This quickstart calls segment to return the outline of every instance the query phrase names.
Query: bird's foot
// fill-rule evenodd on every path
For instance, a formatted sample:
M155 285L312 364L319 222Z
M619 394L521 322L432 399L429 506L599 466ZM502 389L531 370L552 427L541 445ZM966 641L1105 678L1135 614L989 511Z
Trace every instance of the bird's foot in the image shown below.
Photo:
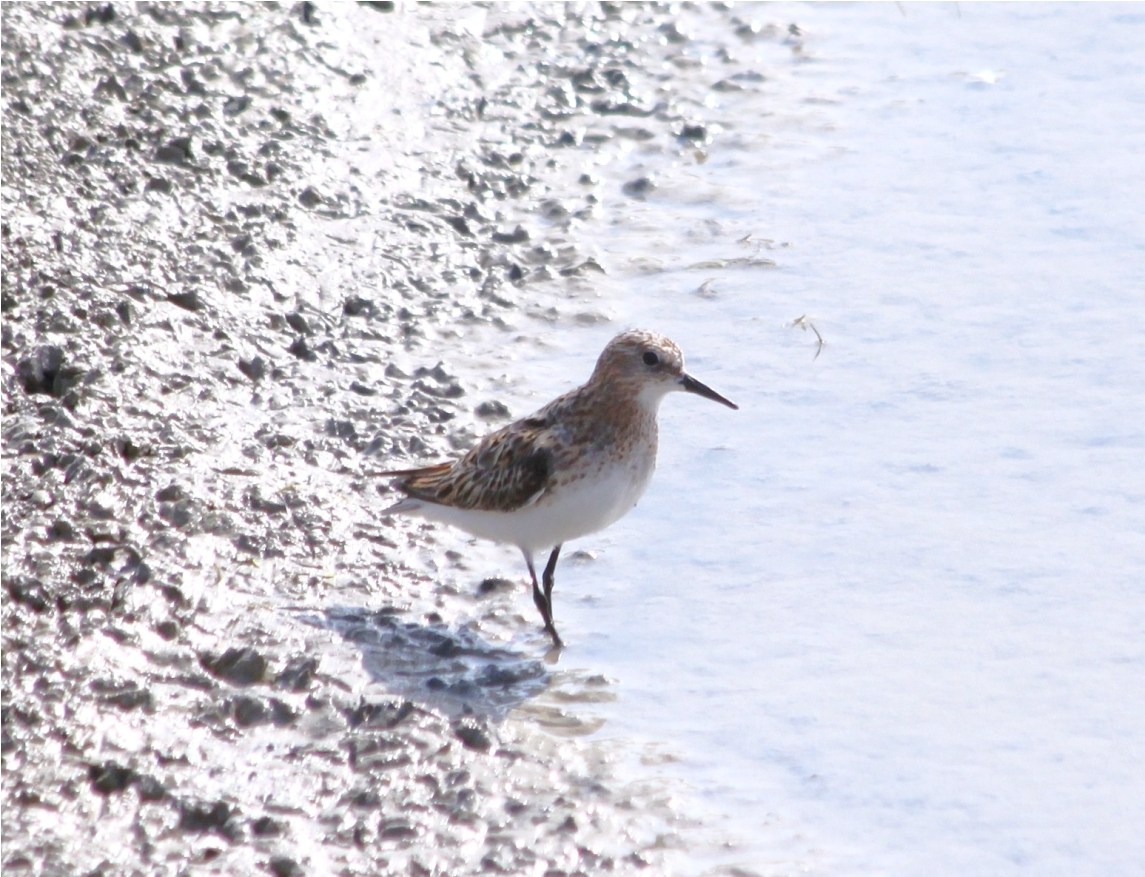
M563 648L564 644L554 625L551 622L545 625L545 630L551 637L554 649L559 650Z

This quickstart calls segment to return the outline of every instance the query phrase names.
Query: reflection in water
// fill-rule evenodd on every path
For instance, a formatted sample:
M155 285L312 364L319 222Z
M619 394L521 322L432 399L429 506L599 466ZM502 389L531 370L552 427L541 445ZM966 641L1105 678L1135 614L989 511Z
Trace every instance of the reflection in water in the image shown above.
M602 675L571 670L550 673L550 683L543 694L522 704L516 715L533 720L539 727L556 736L577 737L593 734L604 726L606 720L601 716L586 714L592 705L615 701L617 696L611 682Z
M478 715L500 721L513 712L531 719L541 728L557 736L585 736L599 729L605 721L600 717L579 715L577 708L616 699L608 679L597 674L556 670L560 650L552 650L542 659L509 645L492 643L468 626L450 630L442 623L420 623L388 610L370 611L355 607L330 607L322 617L306 616L308 623L334 630L360 650L363 664L371 679L390 693L451 716Z
M541 661L520 651L489 642L467 627L450 630L442 623L423 624L386 611L372 611L351 607L331 607L325 611L325 620L315 622L332 629L359 648L369 677L390 692L450 715L475 714L497 719L504 718L512 709L545 689L550 677Z

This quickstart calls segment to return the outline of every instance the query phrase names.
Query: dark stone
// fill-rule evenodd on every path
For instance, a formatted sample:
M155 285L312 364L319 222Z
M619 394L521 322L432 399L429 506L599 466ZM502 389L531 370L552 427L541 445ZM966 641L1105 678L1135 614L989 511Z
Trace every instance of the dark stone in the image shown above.
M403 818L382 819L379 826L379 834L381 838L388 840L409 840L417 837L418 831L409 821Z
M353 422L346 420L334 420L332 419L327 421L325 429L327 435L333 437L346 441L350 441L356 437L356 428Z
M263 681L267 670L267 661L256 650L249 648L231 648L217 656L201 656L200 661L201 666L215 677L235 685L246 686L257 684Z
M183 68L179 73L179 78L183 80L183 88L187 89L187 94L195 94L202 95L207 93L207 90L197 76L195 76L195 71L188 68ZM190 157L191 145L189 138L187 144L188 159Z
M463 216L456 216L452 217L448 217L444 220L458 232L468 237L472 237L473 233L470 229L466 220Z
M264 542L260 539L249 534L240 534L233 543L237 549L251 555L258 557L263 556L265 549Z
M460 384L455 381L450 381L439 386L435 386L419 381L414 384L415 388L419 389L429 395L441 398L452 399L456 399L462 397L465 393L464 389Z
M283 827L278 821L268 816L262 816L252 822L250 827L252 834L258 837L267 837L280 836L283 832Z
M58 519L48 526L48 539L52 541L72 541L75 537L75 529L68 520Z
M136 788L141 800L147 802L153 802L161 800L166 797L167 792L165 787L158 780L150 776L144 775L137 777Z
M389 729L395 727L406 719L415 710L413 705L410 701L390 702L371 702L362 700L358 707L346 714L348 723L353 728L364 726L371 727L383 727Z
M343 302L343 313L348 316L372 315L377 311L372 301L356 296L351 296Z
M617 134L631 140L640 141L648 141L654 139L657 135L652 131L643 127L616 128Z
M77 584L85 587L92 584L98 579L98 575L94 570L85 568L73 572L70 579ZM78 601L75 605L79 605Z
M84 562L88 564L103 567L108 567L114 562L118 546L109 546L105 545L92 548L84 557Z
M240 695L231 699L228 704L228 712L238 726L244 728L266 723L270 721L269 712L261 700L244 695Z
M177 606L187 606L188 600L179 587L172 585L159 585L158 589L161 595L169 602Z
M622 190L625 194L635 198L642 199L655 190L656 184L649 177L641 177L624 184Z
M269 700L270 722L277 727L284 727L292 725L297 720L298 716L297 712L291 707L283 701L277 698L272 698Z
M500 591L515 589L515 584L509 580L504 578L485 578L478 586L478 595L485 596Z
M269 871L276 877L302 877L305 873L303 869L292 859L284 856L275 856L270 859L267 866Z
M515 244L528 242L530 238L528 233L522 226L518 225L513 231L508 233L502 232L494 232L491 237L495 242L505 244Z
M582 275L590 271L602 274L606 273L604 269L595 259L589 258L577 264L560 269L559 274L565 277Z
M377 791L371 788L362 790L351 796L349 803L356 808L367 809L377 809L381 804L381 797Z
M285 320L288 325L297 332L302 335L309 335L313 334L311 327L303 315L297 312L293 312L286 315Z
M35 349L31 355L17 362L17 371L26 394L46 394L56 398L63 398L77 384L84 373L82 369L64 367L64 350L55 346L48 346Z
M204 304L197 291L193 291L178 293L171 293L166 296L167 301L183 309L193 312L197 312L203 310Z
M154 160L160 163L176 165L186 164L191 158L191 148L192 142L190 137L179 137L171 140L167 143L157 148L154 155Z
M702 142L707 139L707 130L705 126L698 124L693 125L684 125L679 134L679 139L686 141Z
M304 337L298 336L287 350L290 353L302 361L313 362L317 360L317 355L309 346Z
M457 641L449 637L443 637L441 641L429 650L431 654L440 657L451 657L462 653L463 649Z
M475 414L484 419L503 419L510 417L510 411L507 406L496 400L483 402L476 407Z
M259 436L260 441L269 449L273 450L277 449L294 447L295 443L295 439L288 435L281 433L273 433Z
M134 53L138 54L144 52L144 45L142 40L134 30L128 30L120 39L121 43Z
M249 508L255 511L268 514L285 514L288 510L288 506L281 501L264 499L258 487L254 487L248 493L246 497L246 501Z
M161 504L158 510L159 517L176 528L183 528L190 524L194 517L192 507L188 502L183 501L174 503Z
M223 105L223 115L232 116L240 114L248 108L252 100L247 95L236 96L228 97Z
M234 826L231 822L233 810L227 803L220 801L210 804L184 801L179 804L180 815L179 828L184 831L198 833L214 831L229 837L238 836Z
M186 498L186 494L182 487L175 482L157 491L155 497L158 502L175 502Z
M47 590L43 584L37 580L21 578L7 581L7 590L9 598L16 603L26 606L39 614L47 611L52 604Z
M312 209L323 203L323 197L313 186L309 186L299 194L298 199L299 203L304 207Z
M107 762L101 765L90 765L88 774L93 790L105 796L122 791L128 787L135 778L135 773L130 768L124 767L113 762Z
M141 447L130 439L120 439L116 441L116 449L119 453L119 456L124 458L129 464L142 457L150 456L151 449L146 447Z
M91 6L86 9L84 13L84 25L89 26L96 23L101 24L109 24L115 20L116 16L114 6L110 3L100 6Z
M291 660L283 670L275 677L274 684L276 688L297 692L307 691L311 686L318 667L317 659L310 657L298 657Z
M150 712L153 702L150 692L133 685L100 698L102 703L112 705L127 712L142 708Z
M492 742L486 731L478 725L476 721L470 718L464 718L457 721L453 724L454 734L463 744L466 748L477 751L486 752L491 748Z
M357 381L353 381L350 386L350 391L358 395L365 397L372 397L377 395L377 390L362 384Z
M99 520L110 521L116 518L116 509L103 506L96 502L92 501L85 505L86 511L94 518Z
M658 110L659 106L649 108L629 101L614 101L606 99L592 101L591 107L594 112L603 115L622 115L640 118L645 118L651 116Z
M238 361L238 367L241 372L251 380L257 382L262 380L266 372L266 362L261 356L256 356L251 359L247 360L240 358Z

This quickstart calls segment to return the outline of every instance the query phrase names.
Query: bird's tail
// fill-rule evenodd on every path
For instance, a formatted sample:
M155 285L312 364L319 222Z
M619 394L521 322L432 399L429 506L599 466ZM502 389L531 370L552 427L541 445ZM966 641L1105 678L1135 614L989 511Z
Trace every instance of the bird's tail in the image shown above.
M369 473L374 477L395 478L408 478L414 476L420 476L440 473L450 468L452 463L442 463L429 466L398 470L393 470Z
M413 493L414 489L411 485L416 479L425 478L435 479L449 470L452 464L448 463L443 463L426 467L370 473L376 477L398 479L395 486L408 494ZM388 516L396 514L415 514L421 511L425 504L424 500L413 495L407 495L394 504L381 511L380 516Z
M396 503L384 509L379 512L380 516L388 516L396 514L403 514L418 513L424 506L424 501L410 497L404 497Z

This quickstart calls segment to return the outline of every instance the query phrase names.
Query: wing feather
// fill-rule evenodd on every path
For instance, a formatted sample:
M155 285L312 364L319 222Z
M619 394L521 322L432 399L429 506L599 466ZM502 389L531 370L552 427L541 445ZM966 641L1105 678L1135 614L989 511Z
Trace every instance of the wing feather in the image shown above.
M519 421L488 435L457 461L423 468L384 473L401 478L397 486L411 498L466 509L509 512L536 502L551 483L554 455L548 419L535 417Z

